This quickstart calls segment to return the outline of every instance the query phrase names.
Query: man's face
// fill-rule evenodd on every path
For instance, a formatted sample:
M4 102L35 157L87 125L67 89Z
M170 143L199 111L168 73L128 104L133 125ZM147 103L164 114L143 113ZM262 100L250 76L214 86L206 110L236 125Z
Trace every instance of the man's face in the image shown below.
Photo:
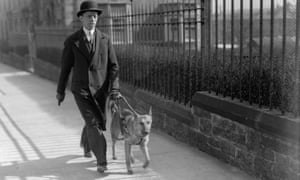
M84 13L79 17L79 18L82 23L82 24L86 29L91 30L95 28L96 26L96 25L98 18L98 13L93 11L88 11Z

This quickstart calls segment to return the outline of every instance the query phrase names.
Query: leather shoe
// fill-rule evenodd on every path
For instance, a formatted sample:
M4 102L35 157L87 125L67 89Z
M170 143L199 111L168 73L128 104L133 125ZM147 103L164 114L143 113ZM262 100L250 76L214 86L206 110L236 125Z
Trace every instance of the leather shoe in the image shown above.
M92 156L91 152L85 152L84 155L84 157L89 158L93 157Z
M100 173L105 173L103 172L107 170L107 166L103 165L105 166L101 165L98 165L97 167L97 171Z

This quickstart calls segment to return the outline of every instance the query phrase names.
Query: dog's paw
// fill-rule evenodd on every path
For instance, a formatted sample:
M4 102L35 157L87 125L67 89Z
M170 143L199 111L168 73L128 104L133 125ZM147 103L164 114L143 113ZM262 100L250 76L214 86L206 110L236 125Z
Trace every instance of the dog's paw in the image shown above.
M134 174L133 173L133 171L134 170L131 169L127 170L127 173L130 175Z
M146 161L143 165L143 168L147 168L149 165L150 161Z

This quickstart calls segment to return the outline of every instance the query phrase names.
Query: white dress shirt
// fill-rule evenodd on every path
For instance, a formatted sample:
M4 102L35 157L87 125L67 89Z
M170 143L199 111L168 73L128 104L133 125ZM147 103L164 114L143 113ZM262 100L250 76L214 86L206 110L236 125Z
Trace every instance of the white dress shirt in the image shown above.
M88 41L91 41L94 37L95 29L89 30L87 30L84 26L83 29L87 38Z

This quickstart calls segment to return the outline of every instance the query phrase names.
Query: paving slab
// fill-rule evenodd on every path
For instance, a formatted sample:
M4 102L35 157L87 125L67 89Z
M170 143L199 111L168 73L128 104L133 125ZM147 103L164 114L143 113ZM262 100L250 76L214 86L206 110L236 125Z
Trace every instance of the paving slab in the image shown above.
M108 143L108 172L101 174L96 171L96 163L95 158L86 158L82 157L83 152L79 146L80 136L83 125L83 121L75 104L72 94L68 91L66 94L66 98L62 105L59 107L55 98L56 92L56 83L46 80L28 72L22 71L0 63L0 179L7 180L58 180L62 179L73 180L90 180L99 179L120 180L124 179L159 180L167 179L174 180L199 180L253 180L254 178L239 170L185 144L177 141L173 138L159 131L153 130L150 136L150 142L149 147L151 159L150 168L144 169L142 167L143 158L138 147L132 148L137 159L133 166L134 174L128 176L125 164L123 142L118 142L116 148L118 160L112 160L111 151L111 142L109 131L105 132Z

